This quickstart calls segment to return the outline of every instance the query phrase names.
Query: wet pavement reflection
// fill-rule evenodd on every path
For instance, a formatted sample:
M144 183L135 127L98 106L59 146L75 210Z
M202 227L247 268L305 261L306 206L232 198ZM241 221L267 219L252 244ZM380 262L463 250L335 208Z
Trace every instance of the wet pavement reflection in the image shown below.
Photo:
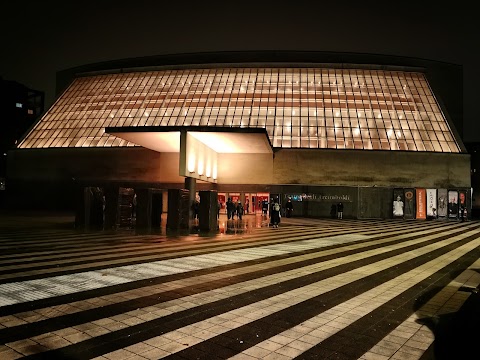
M220 216L218 223L219 233L226 234L251 233L257 228L268 226L269 218L265 215L255 214L243 216L242 220L238 219L229 220L225 217Z
M228 220L226 215L221 214L217 222L217 229L207 232L199 230L198 220L194 219L190 220L190 225L188 229L178 229L172 230L166 228L167 219L166 214L162 214L162 220L159 228L151 229L142 229L140 228L130 229L135 231L135 234L142 235L151 234L173 236L171 237L196 234L203 236L216 236L220 234L225 234L230 235L250 233L261 227L268 227L269 223L269 219L268 215L264 215L259 213L260 214L252 214L244 215L241 220L237 218Z

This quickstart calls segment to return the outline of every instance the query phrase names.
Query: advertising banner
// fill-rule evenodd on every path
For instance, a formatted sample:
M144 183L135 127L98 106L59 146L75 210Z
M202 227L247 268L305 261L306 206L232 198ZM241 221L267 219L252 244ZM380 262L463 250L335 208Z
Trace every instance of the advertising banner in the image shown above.
M409 189L404 189L404 218L407 219L414 219L415 213L415 189L411 188L407 188Z
M448 193L448 217L451 218L457 218L458 216L458 192L455 190L449 190Z
M448 207L447 209L448 203L448 193L447 189L438 189L437 194L438 194L437 213L438 217L442 218L447 217L448 213Z
M437 193L436 189L426 189L427 205L427 217L434 218L438 217L437 216Z
M402 189L394 189L393 198L393 217L396 218L403 218L404 214L404 190Z
M467 206L467 192L463 190L461 191L459 191L459 211L460 211L459 215L462 220L468 217Z
M426 190L422 188L417 188L416 191L416 219L426 219Z

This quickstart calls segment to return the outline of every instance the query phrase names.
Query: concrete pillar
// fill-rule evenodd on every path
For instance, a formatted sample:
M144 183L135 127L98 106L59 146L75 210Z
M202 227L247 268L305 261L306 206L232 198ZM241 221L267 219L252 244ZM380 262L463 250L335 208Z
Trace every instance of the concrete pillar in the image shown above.
M202 231L216 231L217 229L218 196L217 191L199 191L200 198L199 219L199 229Z
M190 218L189 213L191 208L189 200L190 198L189 190L185 189L168 189L168 211L166 228L172 230L185 229L189 229Z
M189 192L189 219L193 219L193 204L196 199L196 179L191 177L186 177L185 180L185 187Z

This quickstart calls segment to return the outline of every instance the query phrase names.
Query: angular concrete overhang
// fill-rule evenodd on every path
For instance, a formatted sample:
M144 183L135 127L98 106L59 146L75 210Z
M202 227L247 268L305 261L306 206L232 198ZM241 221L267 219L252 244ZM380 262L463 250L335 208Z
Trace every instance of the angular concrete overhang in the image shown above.
M150 127L109 127L105 128L105 132L141 146L159 152L180 152L180 134L183 130L218 153L239 153L246 154L273 153L273 149L269 138L265 128L234 128L206 126L152 126Z

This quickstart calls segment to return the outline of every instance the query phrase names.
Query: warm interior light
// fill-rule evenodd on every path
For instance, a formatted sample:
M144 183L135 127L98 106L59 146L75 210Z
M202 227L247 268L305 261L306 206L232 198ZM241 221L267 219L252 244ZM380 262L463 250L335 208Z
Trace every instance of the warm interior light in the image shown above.
M195 170L195 154L192 152L189 157L188 161L188 165L187 168L190 173L193 173Z
M209 153L207 158L205 170L205 174L207 178L209 178L211 177L212 169L212 155L213 154Z

